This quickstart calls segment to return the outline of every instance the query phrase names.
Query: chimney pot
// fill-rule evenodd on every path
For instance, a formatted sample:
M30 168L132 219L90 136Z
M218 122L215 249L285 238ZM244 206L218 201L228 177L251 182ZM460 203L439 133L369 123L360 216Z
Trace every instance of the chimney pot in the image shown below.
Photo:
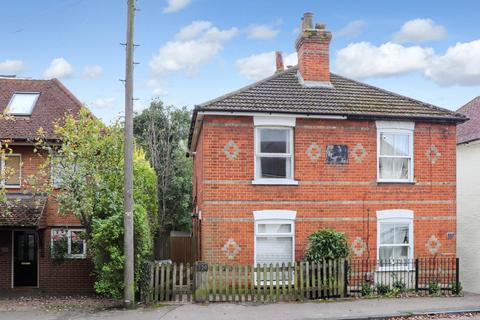
M276 72L279 72L284 71L284 65L282 53L281 51L277 51L275 52L276 58Z
M309 12L305 12L303 18L302 31L308 30L312 30L313 28L313 13Z

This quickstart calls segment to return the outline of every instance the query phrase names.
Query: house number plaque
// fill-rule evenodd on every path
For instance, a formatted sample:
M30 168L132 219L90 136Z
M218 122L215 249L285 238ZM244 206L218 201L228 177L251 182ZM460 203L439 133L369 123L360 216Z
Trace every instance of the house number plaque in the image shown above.
M196 265L196 271L199 272L207 272L208 270L208 263L204 262L198 262Z

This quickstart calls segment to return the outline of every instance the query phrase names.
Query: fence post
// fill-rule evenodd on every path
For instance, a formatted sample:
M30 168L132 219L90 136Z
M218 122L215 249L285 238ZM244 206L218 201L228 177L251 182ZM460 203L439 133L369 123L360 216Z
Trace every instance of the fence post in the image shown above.
M348 283L349 279L348 275L349 267L348 260L346 259L344 259L343 277L343 293L342 297L346 297L349 295L348 290Z
M208 272L207 274L208 268L208 264L205 262L199 262L201 261L195 263L194 276L195 281L194 286L194 298L195 302L203 303L208 301Z
M419 260L417 257L415 260L415 291L418 292L419 290Z
M457 256L456 261L456 272L455 276L456 276L455 280L456 282L456 286L457 294L459 293L460 283L460 272L459 267L460 267L459 263L459 259Z

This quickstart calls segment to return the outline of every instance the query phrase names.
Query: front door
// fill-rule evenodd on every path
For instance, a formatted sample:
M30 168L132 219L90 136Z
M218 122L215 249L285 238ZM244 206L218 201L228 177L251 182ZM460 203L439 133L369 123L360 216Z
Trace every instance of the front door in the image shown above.
M14 231L14 267L13 271L14 275L14 287L29 286L37 286L37 267L38 269L37 260L37 239L36 232L32 230L26 231Z

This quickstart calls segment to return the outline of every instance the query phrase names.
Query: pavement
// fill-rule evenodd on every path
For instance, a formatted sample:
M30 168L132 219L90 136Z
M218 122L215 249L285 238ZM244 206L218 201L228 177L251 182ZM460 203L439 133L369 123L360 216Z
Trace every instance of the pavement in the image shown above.
M58 312L39 310L31 310L27 309L0 311L0 320L29 320L33 319L44 320L71 319L88 320L155 320L159 319L166 320L181 320L185 319L206 320L222 319L229 320L252 319L270 320L311 319L380 319L392 316L402 316L426 313L437 313L459 311L480 311L480 295L467 294L463 297L427 297L379 299L362 299L338 301L291 303L261 304L256 305L248 304L219 303L201 304L177 304L157 306L156 308L142 308L127 311L119 310L112 310L96 312L71 310ZM439 315L437 319L444 319ZM479 317L467 319L480 319Z

